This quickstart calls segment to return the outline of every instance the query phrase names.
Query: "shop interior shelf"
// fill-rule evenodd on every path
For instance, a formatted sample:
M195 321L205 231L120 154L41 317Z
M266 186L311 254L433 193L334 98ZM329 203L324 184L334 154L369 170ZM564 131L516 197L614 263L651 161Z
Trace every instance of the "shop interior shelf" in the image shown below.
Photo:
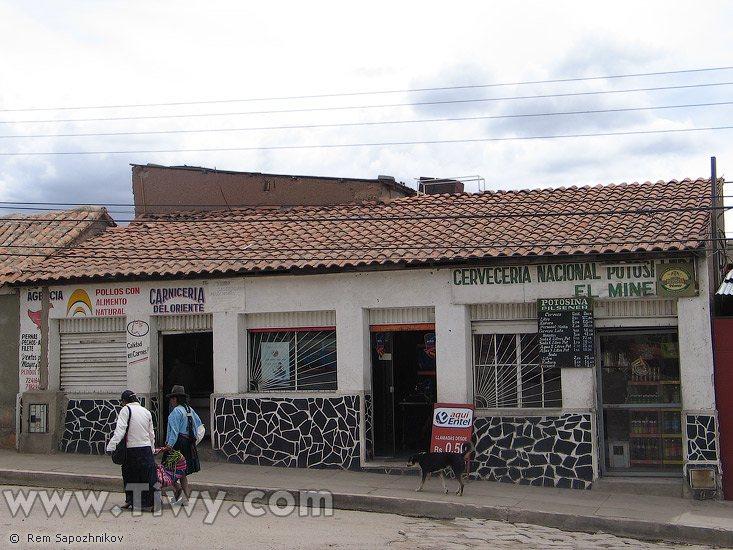
M680 385L680 380L657 380L655 381L630 381L626 383L630 386L648 386L669 385Z
M664 433L629 433L629 437L632 438L681 438L683 434L679 433L672 433L668 434Z

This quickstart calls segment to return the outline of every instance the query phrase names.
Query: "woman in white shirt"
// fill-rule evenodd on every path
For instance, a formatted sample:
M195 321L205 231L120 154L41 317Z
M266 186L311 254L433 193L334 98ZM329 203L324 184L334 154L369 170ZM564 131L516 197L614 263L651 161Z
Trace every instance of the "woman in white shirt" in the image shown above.
M115 431L106 448L108 454L117 448L117 444L124 438L127 431L127 455L125 463L121 466L126 498L122 509L141 509L145 511L154 511L156 499L154 486L157 482L156 467L153 457L153 453L155 438L151 413L140 405L138 397L130 390L125 390L121 396L121 403L122 407L118 415ZM136 491L140 496L140 503L135 497Z

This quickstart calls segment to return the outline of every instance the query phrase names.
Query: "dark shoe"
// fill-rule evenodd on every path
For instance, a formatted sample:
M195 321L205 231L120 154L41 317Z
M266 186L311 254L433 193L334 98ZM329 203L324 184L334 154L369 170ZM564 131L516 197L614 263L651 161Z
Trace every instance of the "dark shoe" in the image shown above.
M121 504L120 509L125 510L132 510L132 506L130 503L126 503L122 505Z

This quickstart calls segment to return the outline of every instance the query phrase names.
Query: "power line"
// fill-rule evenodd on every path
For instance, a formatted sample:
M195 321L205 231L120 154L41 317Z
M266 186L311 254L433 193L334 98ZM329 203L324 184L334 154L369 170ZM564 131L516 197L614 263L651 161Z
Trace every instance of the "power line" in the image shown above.
M144 229L144 224L250 224L273 223L333 223L347 222L352 223L361 222L458 220L536 218L568 217L577 216L611 216L633 214L650 216L664 214L726 210L731 207L719 206L699 206L697 207L648 208L636 208L613 210L590 210L565 212L559 211L465 214L402 215L391 213L384 215L339 215L319 216L311 210L303 213L303 217L263 215L262 211L256 212L257 216L244 218L212 217L197 218L190 215L184 215L178 218L178 213L160 214L155 217L143 217L133 220L130 229ZM88 223L104 223L104 220L76 220L72 219L30 220L26 218L2 218L2 220L30 224L72 222L81 224ZM237 216L242 216L243 212L234 212ZM610 202L599 199L595 202ZM699 201L707 197L696 197Z
M433 246L375 247L358 247L338 249L324 249L292 248L285 251L302 254L297 256L282 254L283 250L262 248L246 250L251 254L231 255L203 255L185 256L180 253L183 249L174 249L170 255L159 254L167 249L155 249L158 254L146 255L132 249L136 253L128 255L105 255L103 262L139 260L203 262L218 261L224 263L231 262L278 261L282 262L313 261L321 262L332 261L360 263L374 261L398 262L402 263L412 261L418 262L451 261L468 261L478 259L465 257L455 258L445 256L468 249L485 251L488 256L492 250L509 248L535 250L552 248L557 249L583 247L594 249L586 254L604 254L603 250L614 249L614 253L627 253L657 255L670 252L685 253L694 252L702 244L716 241L716 239L700 237L689 237L685 239L642 239L615 242L605 241L576 241L560 242L512 241L489 244L470 243L458 246L437 245ZM100 260L98 250L68 249L68 254L50 256L46 254L24 253L12 254L18 257L35 257L64 260ZM391 257L381 252L385 251L407 251L436 250L435 254L429 258L422 256L407 256ZM666 244L678 245L682 243L694 243L698 247L673 250L648 250L647 247L656 247ZM25 273L46 272L48 268L42 268L36 269L32 267L22 269ZM352 257L343 254L374 253L371 255ZM203 249L199 252L218 252ZM326 255L319 255L318 252L330 252ZM268 254L256 254L259 252L272 252ZM646 247L642 250L638 250L642 246Z
M312 217L314 209L339 209L346 210L363 207L354 203L332 204L212 204L203 205L197 203L179 204L169 204L157 203L144 205L150 208L176 208L178 212L156 213L146 214L132 221L143 223L163 223L168 222L185 223L197 221L219 222L272 221L302 221L297 217L283 218L279 212L274 212L268 209L288 210L293 209L297 213L307 212ZM544 207L550 205L570 206L574 204L599 204L626 203L630 198L620 196L564 198L543 198L539 204L534 197L521 197L528 190L516 191L510 203L512 207L527 205L535 207ZM682 200L706 200L711 196L706 192L699 195L664 193L660 195L649 193L639 197L634 197L634 201L642 203L655 203ZM77 207L76 203L20 202L0 201L0 209L30 210L59 212L59 208L38 208L42 205L57 207ZM69 218L54 218L44 219L24 217L13 218L11 214L0 219L0 223L6 221L30 224L42 223L47 224L66 222L85 223L89 221ZM254 218L234 220L226 218L207 218L207 220L193 220L194 214L207 216L218 209L239 216L250 214L259 216ZM381 216L365 217L344 216L335 219L341 221L406 219L402 216L390 214ZM113 203L105 205L107 209L123 208L132 209L137 205L126 203ZM480 193L465 193L465 195L475 197L496 195L502 191L488 191ZM727 206L705 207L711 210L726 210ZM181 211L186 212L181 219L172 219ZM488 213L479 216L488 218L500 215ZM633 212L649 212L641 207ZM447 219L460 216L451 216L447 215L440 218ZM702 185L709 184L707 180L699 180ZM307 218L315 220L324 220L333 218ZM268 217L276 213L278 218ZM241 211L251 209L252 213ZM733 196L723 196L723 198L733 198ZM629 209L619 212L628 213ZM545 189L551 193L554 189ZM203 206L207 210L199 210ZM722 182L726 184L733 182Z
M662 76L731 70L733 67L719 67L643 73L557 79L530 81L524 81L509 83L498 83L460 86L390 90L307 95L219 100L137 104L110 105L67 107L7 109L0 109L0 112L60 111L65 110L118 109L126 108L159 107L233 103L267 101L277 101L345 97L402 93L419 93L441 91L451 91L499 87L578 82L598 80L633 78L639 77Z
M61 258L72 258L83 257L87 254L99 252L124 252L143 253L147 252L170 253L171 256L156 255L139 257L122 254L105 256L105 259L186 259L190 260L213 259L230 260L241 256L220 256L205 258L200 256L184 257L176 255L180 252L195 253L248 253L248 259L268 257L257 254L265 252L273 253L296 252L315 254L325 252L334 253L366 251L441 250L490 249L512 247L520 248L586 246L617 246L633 244L664 244L686 242L711 242L717 239L698 236L691 237L640 239L621 241L582 240L553 242L501 239L494 243L487 243L482 239L480 244L471 242L454 245L432 243L376 246L361 245L324 247L294 246L290 247L270 246L255 246L254 242L244 247L229 248L215 247L177 247L139 246L131 247L109 246L86 246L74 248L33 246L10 246L2 248L20 248L28 250L54 249L67 251ZM18 252L10 255L17 256L32 256L45 257L49 255L30 252ZM291 257L278 255L272 257L291 259ZM90 256L87 258L99 258L99 256Z
M626 93L676 90L733 85L732 81L721 83L711 83L616 90L606 90L521 96L509 96L505 97L415 102L374 105L348 106L314 107L309 108L219 113L199 113L168 115L156 115L75 119L24 120L16 121L0 121L0 124L66 123L135 120L156 120L180 118L195 118L208 117L261 115L266 114L288 114L310 112L326 112L354 110L392 108L403 107L416 107L434 105L447 105L534 99L543 99Z
M718 127L688 128L657 130L646 130L598 133L533 136L523 136L492 138L453 139L392 142L357 143L337 144L264 146L207 148L169 149L134 150L120 151L56 151L34 152L2 152L0 156L28 156L103 155L145 154L209 152L266 151L287 150L326 149L345 148L426 145L438 145L466 143L478 143L557 139L645 135L730 130L733 126L720 126Z
M216 128L187 130L183 129L173 130L145 131L52 134L0 135L0 139L10 139L88 137L101 137L147 135L160 135L235 132L335 128L361 127L370 126L394 125L491 120L561 116L598 114L645 111L652 110L681 109L730 105L733 101L660 106L621 108L537 113L521 113L517 114L465 117L454 117L412 120L398 120L348 123L290 125L237 128Z

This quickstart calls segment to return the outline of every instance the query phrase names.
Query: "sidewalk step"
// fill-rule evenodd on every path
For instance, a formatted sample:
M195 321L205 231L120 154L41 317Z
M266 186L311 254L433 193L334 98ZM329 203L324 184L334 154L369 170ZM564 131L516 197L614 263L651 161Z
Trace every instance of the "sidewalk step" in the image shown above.
M672 497L680 498L684 497L684 483L682 478L657 478L621 477L606 477L597 479L593 484L592 490L609 493L618 493L640 495Z

